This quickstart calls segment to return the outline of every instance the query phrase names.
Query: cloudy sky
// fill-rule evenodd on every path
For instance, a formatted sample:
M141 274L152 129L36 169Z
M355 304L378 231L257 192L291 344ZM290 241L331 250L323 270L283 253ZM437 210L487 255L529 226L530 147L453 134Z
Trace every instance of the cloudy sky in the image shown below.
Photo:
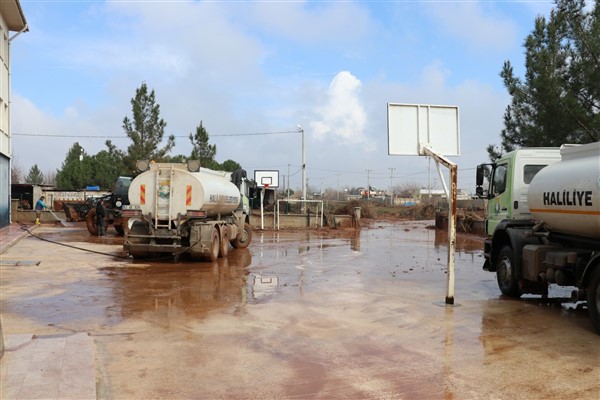
M509 98L499 76L504 60L510 60L520 76L523 72L523 41L533 27L536 15L547 15L553 6L551 1L213 1L146 0L142 1L20 0L30 29L11 41L13 150L16 162L26 172L36 163L43 172L59 169L72 143L79 142L90 156L105 148L106 138L124 150L129 143L122 128L123 117L131 115L131 99L143 81L154 91L169 133L177 136L173 154L191 154L189 134L202 121L217 149L217 162L233 158L253 176L254 170L279 170L282 182L290 170L292 188L301 187L301 126L305 133L308 185L315 190L368 184L384 189L391 185L440 185L435 165L422 156L388 156L387 103L454 105L460 108L460 156L450 158L459 165L459 189L474 190L475 164L487 161L486 145L499 143L503 113Z

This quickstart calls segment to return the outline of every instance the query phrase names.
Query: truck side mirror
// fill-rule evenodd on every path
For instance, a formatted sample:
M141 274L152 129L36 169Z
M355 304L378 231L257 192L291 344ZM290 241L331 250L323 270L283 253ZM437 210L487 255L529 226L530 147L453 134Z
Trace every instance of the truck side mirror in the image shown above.
M477 187L481 187L483 185L485 176L487 171L486 165L482 164L477 166L476 173L476 183Z

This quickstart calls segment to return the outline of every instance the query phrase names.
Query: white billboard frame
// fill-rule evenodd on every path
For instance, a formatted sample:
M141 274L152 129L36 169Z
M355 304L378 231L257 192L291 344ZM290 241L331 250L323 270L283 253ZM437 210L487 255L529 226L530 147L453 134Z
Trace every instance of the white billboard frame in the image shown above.
M421 104L387 103L388 140L388 155L426 155L424 148L435 149L436 153L446 156L460 156L460 141L459 106Z

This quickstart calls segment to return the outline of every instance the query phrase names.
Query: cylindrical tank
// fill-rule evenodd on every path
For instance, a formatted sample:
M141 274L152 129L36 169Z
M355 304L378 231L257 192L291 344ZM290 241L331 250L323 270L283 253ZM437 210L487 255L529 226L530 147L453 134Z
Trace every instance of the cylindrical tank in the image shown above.
M599 239L600 235L600 142L579 146L562 146L561 151L561 161L550 165L541 170L533 179L529 187L528 196L529 207L533 218L538 221L543 221L549 230L569 234Z
M240 193L237 187L231 182L229 173L201 168L198 172L190 172L185 164L152 163L149 169L137 176L132 182L129 189L129 200L131 205L140 207L144 215L158 216L158 220L175 219L180 215L192 214L189 211L203 211L209 217L219 214L225 215L235 210L240 202Z

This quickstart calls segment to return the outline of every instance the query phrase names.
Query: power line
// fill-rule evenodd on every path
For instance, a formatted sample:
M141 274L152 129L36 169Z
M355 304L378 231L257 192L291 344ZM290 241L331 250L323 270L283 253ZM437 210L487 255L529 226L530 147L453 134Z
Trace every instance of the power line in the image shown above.
M89 139L87 138L96 139L128 139L128 137L120 135L119 136L113 135L84 135L62 134L51 134L29 133L12 133L12 136L37 137L56 138L70 138ZM290 131L284 131L262 132L238 133L209 134L209 137L228 137L251 136L274 135L294 133L298 133L297 129ZM174 135L175 138L189 138L189 135Z

